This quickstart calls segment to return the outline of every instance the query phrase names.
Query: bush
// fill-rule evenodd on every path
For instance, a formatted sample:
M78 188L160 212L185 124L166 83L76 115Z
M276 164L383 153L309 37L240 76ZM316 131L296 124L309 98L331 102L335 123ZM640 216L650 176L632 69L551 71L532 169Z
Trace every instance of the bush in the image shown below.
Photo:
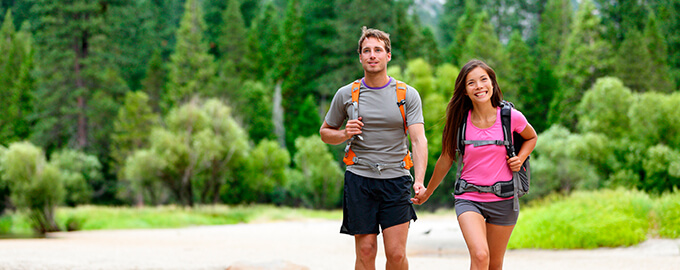
M652 199L644 192L619 189L593 192L575 192L569 197L551 197L544 199L541 205L522 210L520 218L510 239L509 248L531 248L564 249L630 246L646 240L650 222L649 214L653 205Z
M11 192L11 201L20 209L26 209L30 220L36 233L41 234L58 230L54 217L54 213L56 206L60 204L63 200L65 193L62 181L63 174L58 167L47 163L44 154L41 149L27 142L12 143L9 148L4 154L0 162L3 168L2 175L3 180L9 185Z
M676 238L680 237L680 192L676 191L672 193L666 193L657 200L655 208L655 223L658 227L658 235L665 238Z

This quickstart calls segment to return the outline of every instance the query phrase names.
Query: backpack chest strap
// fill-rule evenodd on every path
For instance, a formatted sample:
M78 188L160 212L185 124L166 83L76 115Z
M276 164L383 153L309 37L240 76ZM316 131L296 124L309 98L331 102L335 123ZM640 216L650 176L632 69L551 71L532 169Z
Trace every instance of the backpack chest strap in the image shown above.
M505 146L510 145L510 142L509 141L499 140L464 140L463 143L467 145L470 144L471 144L475 147L486 145L501 145Z

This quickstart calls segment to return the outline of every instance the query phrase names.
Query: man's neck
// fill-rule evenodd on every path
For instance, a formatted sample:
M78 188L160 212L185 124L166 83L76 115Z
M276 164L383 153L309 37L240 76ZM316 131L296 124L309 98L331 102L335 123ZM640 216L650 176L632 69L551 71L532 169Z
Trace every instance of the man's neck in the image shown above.
M365 72L364 79L364 84L369 87L376 88L385 86L389 81L391 79L387 76L386 72L382 72L375 74L369 74Z

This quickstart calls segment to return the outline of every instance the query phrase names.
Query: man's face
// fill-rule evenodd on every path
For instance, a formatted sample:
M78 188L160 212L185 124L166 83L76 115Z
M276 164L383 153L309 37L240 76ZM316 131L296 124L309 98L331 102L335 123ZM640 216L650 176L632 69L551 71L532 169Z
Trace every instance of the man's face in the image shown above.
M362 46L360 56L360 60L364 69L366 73L379 73L387 70L386 69L387 64L391 59L391 54L386 51L384 43L376 38L370 37L364 40Z

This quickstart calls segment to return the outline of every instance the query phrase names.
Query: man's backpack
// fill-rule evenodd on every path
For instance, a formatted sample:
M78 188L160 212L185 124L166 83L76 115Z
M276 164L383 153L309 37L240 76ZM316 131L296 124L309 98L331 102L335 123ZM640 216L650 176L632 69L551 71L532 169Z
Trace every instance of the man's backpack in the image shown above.
M378 163L359 158L351 148L351 144L356 137L363 141L363 139L360 135L356 135L349 139L345 148L345 154L343 161L347 166L354 165L363 165L369 167L380 175L383 169L392 168L404 168L408 170L414 165L411 156L411 152L408 150L402 161L395 163ZM406 95L407 88L406 84L400 81L396 81L396 90L397 100L396 105L399 107L403 121L404 130L404 134L407 134L408 129L405 111ZM351 89L352 93L351 119L356 119L359 117L358 112L358 104L361 84L361 80L357 80L352 83Z
M508 157L514 157L520 149L525 141L523 137L516 132L512 132L511 125L511 112L515 105L510 102L506 101L501 101L501 122L504 136L503 140L484 141L474 140L465 140L465 135L468 112L464 113L463 120L458 130L457 137L457 169L456 182L454 195L459 195L469 191L493 193L502 198L506 198L514 196L514 210L518 212L518 198L529 192L530 182L530 167L529 156L525 161L518 172L513 172L513 179L509 181L499 182L491 186L479 186L467 183L465 180L459 178L463 167L462 160L464 153L466 144L472 144L475 146L487 145L491 144L498 145L505 145Z

